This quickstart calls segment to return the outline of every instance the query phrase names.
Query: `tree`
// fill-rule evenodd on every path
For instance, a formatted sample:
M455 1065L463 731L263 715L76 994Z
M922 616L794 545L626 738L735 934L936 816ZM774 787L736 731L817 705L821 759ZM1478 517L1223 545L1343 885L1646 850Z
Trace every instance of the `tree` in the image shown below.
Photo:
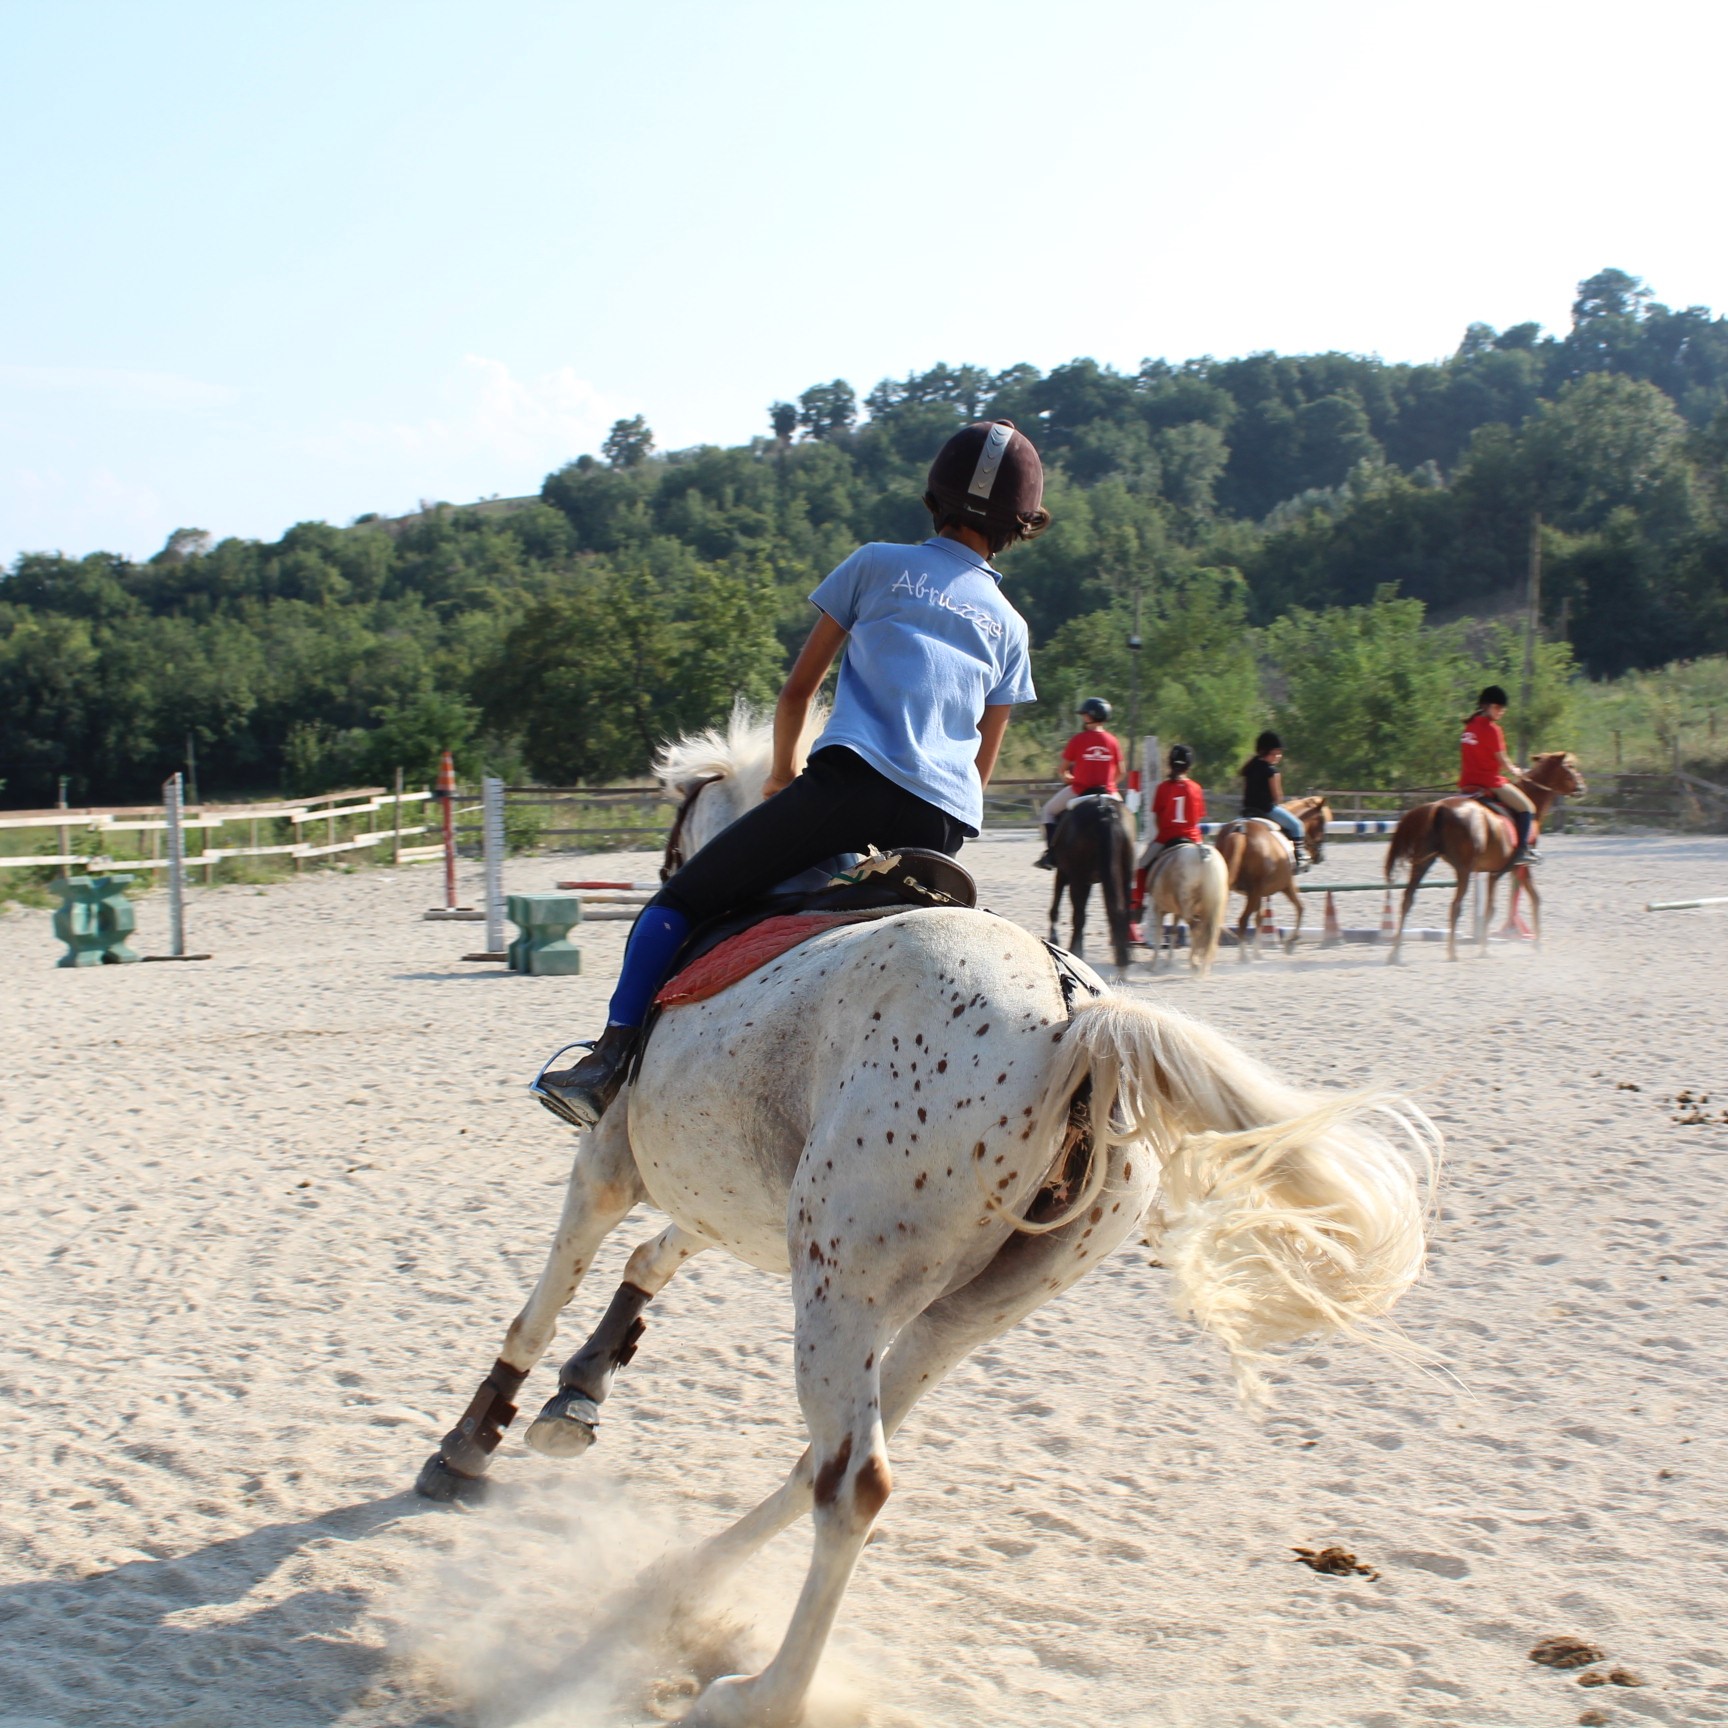
M814 385L800 394L798 423L811 439L832 439L849 431L855 420L857 407L855 391L844 379L836 379L825 385Z
M795 405L782 401L776 401L769 406L770 421L776 441L782 445L789 443L799 424L799 410Z
M1422 603L1401 598L1388 586L1369 605L1316 612L1299 609L1268 627L1265 644L1285 691L1276 708L1276 724L1285 737L1290 763L1284 780L1292 791L1323 788L1384 789L1434 783L1450 778L1455 766L1460 689L1466 682L1457 633L1425 629Z
M615 469L632 469L645 461L655 446L653 435L643 416L639 414L628 419L620 419L614 423L602 445L602 454Z

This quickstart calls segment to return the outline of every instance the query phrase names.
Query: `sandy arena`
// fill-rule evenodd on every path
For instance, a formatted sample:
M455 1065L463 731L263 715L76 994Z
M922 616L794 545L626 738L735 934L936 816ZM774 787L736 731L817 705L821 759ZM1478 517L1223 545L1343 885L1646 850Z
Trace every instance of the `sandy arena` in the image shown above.
M757 1662L776 1644L808 1554L807 1526L782 1536L676 1650L638 1651L599 1617L661 1548L712 1531L776 1485L801 1448L783 1286L714 1253L666 1290L587 1459L560 1466L506 1439L482 1510L432 1508L411 1494L414 1472L465 1403L540 1265L573 1141L522 1089L543 1054L599 1027L625 927L586 926L582 978L529 980L460 960L481 927L421 923L439 880L425 867L194 892L188 925L206 964L60 971L45 912L0 918L0 1100L6 1228L0 1307L9 1447L0 1518L0 1726L604 1728L672 1719L698 1678ZM1292 1078L1325 1086L1384 1081L1414 1094L1446 1132L1449 1158L1427 1276L1398 1315L1444 1374L1330 1342L1289 1353L1264 1420L1238 1409L1222 1352L1174 1316L1147 1250L1131 1247L969 1363L917 1409L893 1448L896 1491L850 1589L818 1688L812 1727L1386 1728L1728 1719L1728 909L1646 915L1644 901L1728 891L1728 839L1557 839L1545 843L1546 950L1504 945L1452 967L1425 942L1395 971L1370 947L1319 952L1319 901L1305 952L1245 967L1226 949L1210 985L1136 965L1133 987L1202 1014ZM986 903L1039 929L1049 887L1018 836L969 848ZM616 1234L522 1401L532 1411L607 1300L628 1248L659 1225L643 1211ZM1526 1655L1552 1634L1580 1635L1644 1684L1590 1688ZM1317 879L1377 876L1380 846L1334 846ZM1379 1575L1317 1576L1291 1550L1345 1547ZM572 860L512 861L511 888L548 888ZM165 899L140 904L140 949L165 948ZM582 859L581 875L647 876L652 859ZM1345 921L1376 923L1378 897L1356 895Z

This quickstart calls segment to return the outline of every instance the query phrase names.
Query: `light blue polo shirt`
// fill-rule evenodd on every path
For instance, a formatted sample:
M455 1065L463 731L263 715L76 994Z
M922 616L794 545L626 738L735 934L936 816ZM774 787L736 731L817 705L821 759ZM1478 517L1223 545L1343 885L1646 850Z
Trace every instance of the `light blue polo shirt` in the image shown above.
M982 825L982 789L975 763L984 707L1034 701L1026 623L1000 593L1000 577L988 562L957 541L937 536L917 546L871 542L850 556L823 580L810 599L848 634L832 715L815 748L841 744L860 755L886 777L977 831Z

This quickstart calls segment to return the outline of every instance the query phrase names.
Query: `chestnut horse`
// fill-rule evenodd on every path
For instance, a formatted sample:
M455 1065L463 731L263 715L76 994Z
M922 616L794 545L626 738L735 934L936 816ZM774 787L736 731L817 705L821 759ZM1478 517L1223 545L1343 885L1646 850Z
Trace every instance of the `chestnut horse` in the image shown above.
M1295 925L1284 945L1286 953L1293 949L1300 935L1304 905L1295 883L1294 860L1290 844L1279 829L1259 818L1241 818L1222 827L1212 841L1227 865L1230 890L1244 894L1244 908L1237 927L1238 953L1245 962L1250 956L1250 935L1261 904L1277 893L1284 894L1294 908ZM1310 858L1317 864L1323 860L1325 832L1332 815L1321 794L1287 800L1284 807L1301 822Z
M1511 817L1496 806L1490 810L1477 796L1461 794L1414 807L1399 820L1386 854L1384 873L1388 885L1399 862L1409 861L1410 874L1403 893L1389 963L1399 962L1402 932L1416 890L1430 866L1443 857L1455 870L1456 886L1448 917L1448 959L1457 960L1456 931L1460 907L1473 873L1488 875L1486 903L1479 940L1480 951L1485 955L1498 880L1508 869L1517 844ZM1529 771L1514 782L1530 797L1535 807L1532 838L1558 796L1575 796L1588 789L1573 755L1562 751L1537 755ZM1539 898L1529 867L1518 866L1513 881L1529 895L1532 936L1540 942Z

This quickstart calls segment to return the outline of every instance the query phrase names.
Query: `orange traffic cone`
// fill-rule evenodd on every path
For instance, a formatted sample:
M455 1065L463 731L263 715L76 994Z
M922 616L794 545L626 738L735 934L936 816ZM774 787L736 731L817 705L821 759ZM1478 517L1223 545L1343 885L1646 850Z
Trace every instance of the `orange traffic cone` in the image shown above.
M1325 899L1323 929L1321 948L1328 948L1340 945L1344 941L1336 907L1334 894L1328 890Z
M1379 934L1381 940L1392 940L1396 934L1396 923L1393 912L1391 895L1389 889L1385 893Z

